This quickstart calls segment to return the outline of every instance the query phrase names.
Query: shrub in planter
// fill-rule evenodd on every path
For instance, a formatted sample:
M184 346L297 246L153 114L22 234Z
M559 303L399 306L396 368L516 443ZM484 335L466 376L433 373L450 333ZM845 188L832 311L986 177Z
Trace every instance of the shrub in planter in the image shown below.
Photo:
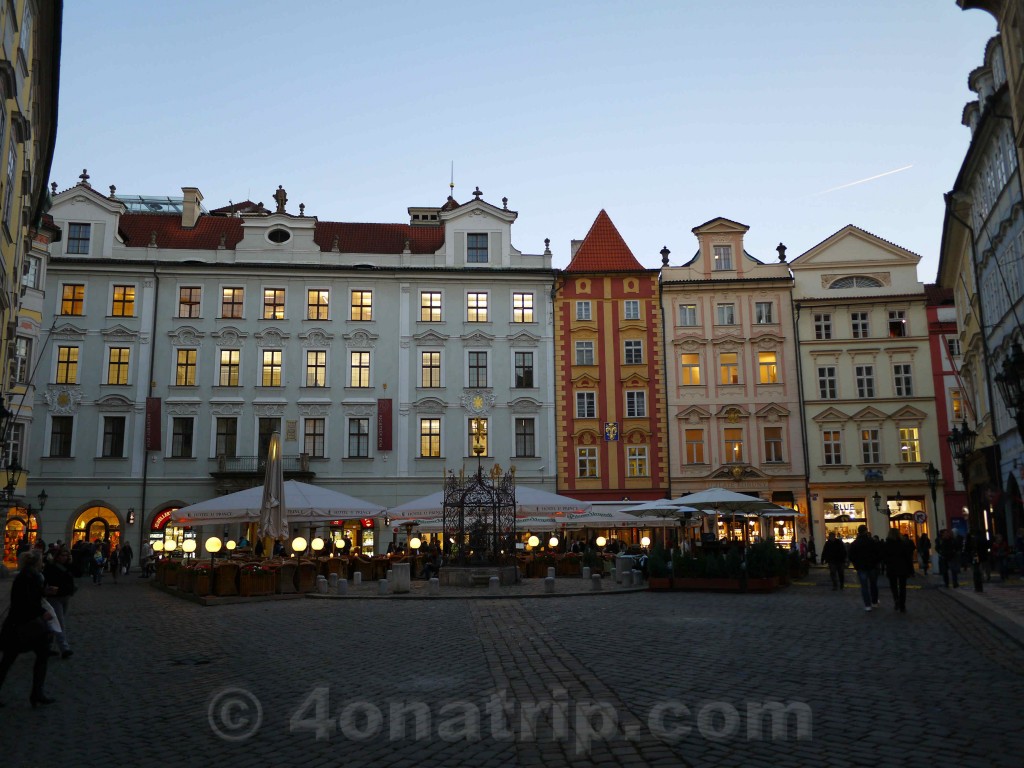
M649 576L653 578L664 578L669 576L670 572L667 554L660 544L656 543L652 550L648 559L648 566Z

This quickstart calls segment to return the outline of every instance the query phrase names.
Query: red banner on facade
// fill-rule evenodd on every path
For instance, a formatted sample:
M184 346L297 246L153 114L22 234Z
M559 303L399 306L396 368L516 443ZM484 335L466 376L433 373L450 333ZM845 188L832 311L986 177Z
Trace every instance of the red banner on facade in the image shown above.
M161 424L161 398L151 397L147 397L146 402L145 433L145 450L159 451L162 450Z
M392 399L378 399L377 404L377 450L388 451L392 450Z

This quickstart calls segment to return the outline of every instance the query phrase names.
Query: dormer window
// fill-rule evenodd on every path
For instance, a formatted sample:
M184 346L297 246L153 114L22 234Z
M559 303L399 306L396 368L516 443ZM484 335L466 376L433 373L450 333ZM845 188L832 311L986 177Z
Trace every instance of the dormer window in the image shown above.
M270 231L267 236L268 240L276 244L283 244L291 239L291 233L287 230L279 228Z
M730 245L715 245L713 248L713 268L715 271L726 270L734 270L733 263L732 249Z
M91 235L91 225L87 223L70 223L67 248L67 254L73 254L88 255Z
M467 263L488 263L488 237L487 233L467 233Z

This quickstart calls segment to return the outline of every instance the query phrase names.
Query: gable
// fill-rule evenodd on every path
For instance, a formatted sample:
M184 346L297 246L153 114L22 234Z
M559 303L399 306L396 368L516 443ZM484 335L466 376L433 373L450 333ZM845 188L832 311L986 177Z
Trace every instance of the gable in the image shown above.
M921 258L912 252L852 225L848 225L790 262L790 266L794 269L813 267L826 267L833 268L845 266L859 272L869 265L887 264L896 266L905 265L917 265Z

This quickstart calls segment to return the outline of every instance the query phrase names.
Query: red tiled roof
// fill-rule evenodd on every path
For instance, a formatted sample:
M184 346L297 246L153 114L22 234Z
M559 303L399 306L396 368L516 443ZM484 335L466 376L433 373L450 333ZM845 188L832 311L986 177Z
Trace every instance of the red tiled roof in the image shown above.
M211 214L220 215L227 215L235 213L241 213L254 212L260 209L261 204L246 200L217 208L210 211Z
M925 292L928 306L952 305L954 301L953 293L952 289L943 287L936 284L924 284Z
M405 224L367 223L317 222L314 239L324 252L332 250L334 236L338 236L340 251L344 253L368 253L391 254L400 253L404 250L407 239L411 253L420 254L434 253L444 244L444 226L413 226Z
M645 269L636 259L606 212L602 208L591 228L567 267L565 272L625 272L644 271Z
M440 210L446 212L452 210L459 207L460 205L450 194L446 201L442 206Z

